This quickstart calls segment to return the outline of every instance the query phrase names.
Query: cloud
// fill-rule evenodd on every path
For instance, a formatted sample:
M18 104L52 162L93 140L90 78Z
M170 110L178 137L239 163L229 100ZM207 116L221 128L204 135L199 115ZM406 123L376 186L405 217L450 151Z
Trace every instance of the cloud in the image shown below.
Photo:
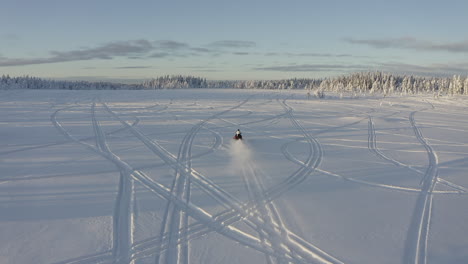
M363 39L345 38L344 41L353 44L360 44L382 49L387 48L408 49L412 50L425 51L442 51L454 53L468 53L468 41L454 42L440 43L436 43L429 41L423 40L419 40L415 38L409 37L403 37L399 38L379 39Z
M144 69L153 68L150 66L124 66L120 67L114 67L114 69Z
M41 58L10 58L0 57L0 66L16 66L36 64L41 64L65 62L76 61L99 59L111 59L115 57L143 55L151 51L156 47L147 40L134 40L132 41L127 41L113 42L93 48L85 48L76 50L61 52L63 51L51 51L49 57Z
M86 49L63 52L53 51L52 50L51 54L53 58L66 61L69 60L78 60L101 59L110 59L114 57L134 55L138 54L142 54L146 53L150 51L154 48L150 42L146 40L135 40L137 41L114 42L100 46L101 47Z
M368 69L368 66L360 65L345 65L341 64L337 65L338 64L303 64L301 65L289 65L279 66L263 67L253 68L254 70L261 71L270 71L293 72L311 72L332 71L342 71L357 70L361 70Z
M192 51L200 53L210 53L215 52L214 50L205 48L195 47L196 48L191 48Z
M181 50L189 48L189 45L186 43L169 40L160 40L162 41L157 41L154 43L158 46L157 47L163 50L171 50L169 51Z
M457 63L443 64L443 63L424 65L419 65L403 63L393 62L388 63L381 63L378 67L383 71L385 71L402 74L412 74L416 75L437 76L467 75L468 70L468 63Z
M444 77L456 75L466 76L468 72L468 63L438 63L425 65L421 65L395 62L375 62L377 63L363 64L312 64L290 65L272 66L254 67L253 70L260 71L292 72L339 72L348 73L366 71L379 71L407 75L409 74L414 75L425 76Z
M256 46L256 43L251 41L244 41L228 40L225 40L221 41L216 41L209 44L209 46L215 47L218 48L251 48Z
M56 80L73 81L79 81L100 82L108 82L119 83L134 84L138 84L144 81L146 79L144 78L140 78L134 77L136 78L128 77L121 77L123 78L104 76L68 76L64 77L58 77L52 78Z
M368 56L357 56L349 54L342 54L322 53L296 53L288 52L282 53L272 52L268 52L270 53L265 53L262 55L267 56L277 56L298 57L316 57L321 58L319 57L326 58L348 58L346 57L353 58L371 58Z
M245 55L249 55L249 53L247 52L234 52L231 54L235 55L239 55L244 56Z
M149 41L144 39L138 40L116 41L94 47L77 49L68 51L53 51L49 52L49 56L38 58L10 58L0 56L0 67L18 66L67 62L99 59L102 60L110 60L119 57L124 57L130 59L161 58L180 58L192 56L197 56L210 54L213 56L219 55L220 48L246 48L255 46L255 42L245 41L239 41L231 40L217 41L212 43L206 47L193 47L187 43L170 40ZM247 53L240 51L235 52L236 55L247 55Z
M166 52L157 52L152 54L148 57L153 58L163 58L171 56L171 54Z
M337 55L326 53L287 53L285 54L289 56L302 57L336 57Z

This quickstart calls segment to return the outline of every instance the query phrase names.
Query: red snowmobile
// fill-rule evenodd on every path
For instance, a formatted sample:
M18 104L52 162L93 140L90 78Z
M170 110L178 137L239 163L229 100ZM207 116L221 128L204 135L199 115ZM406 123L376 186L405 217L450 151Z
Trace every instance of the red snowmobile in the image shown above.
M239 129L238 129L235 134L233 138L235 140L242 140L242 135Z

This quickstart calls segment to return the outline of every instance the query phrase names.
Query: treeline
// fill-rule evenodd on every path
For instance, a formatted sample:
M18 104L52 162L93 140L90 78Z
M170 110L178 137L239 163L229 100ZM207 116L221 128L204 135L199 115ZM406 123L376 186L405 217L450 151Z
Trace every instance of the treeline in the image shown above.
M190 88L207 88L208 86L206 79L190 76L166 76L153 79L149 80L142 83L143 89L169 89Z
M387 74L380 72L373 72L371 73L356 73L346 76L337 77L323 80L317 89L325 91L340 92L367 93L380 93L384 95L393 94L415 94L426 93L441 95L468 95L468 77L462 77L458 75L451 77L440 78L432 77L417 77L410 75L399 75Z
M319 87L322 82L322 79L300 79L294 78L296 79L276 80L263 80L241 81L209 81L207 88L225 88L248 89L278 89L282 90L297 89L313 89Z
M400 75L388 74L380 72L367 72L363 73L356 73L344 76L322 79L296 79L280 80L258 81L214 81L208 83L209 88L229 88L252 89L303 89L310 90L316 93L330 92L341 93L345 92L359 94L373 94L377 93L385 95L394 94L415 94L426 93L441 95L468 95L468 77L462 77L458 75L451 77L419 77L411 75Z
M0 79L0 89L48 89L71 90L130 90L141 89L141 85L123 84L114 83L110 82L98 82L76 81L66 81L50 80L27 76L21 77L11 77L8 75L3 75Z
M19 77L11 77L8 75L3 75L0 79L0 89L48 89L71 90L138 90L161 89L197 88L207 88L208 86L206 79L189 76L166 76L146 81L140 84L127 84L108 82L67 81L50 80L27 76Z
M282 90L303 89L316 93L331 92L342 93L346 92L358 94L381 94L385 95L394 94L413 94L428 93L440 95L468 95L468 77L462 77L458 75L451 77L421 77L409 75L397 75L378 72L367 72L365 73L356 73L344 76L322 79L298 79L246 81L208 81L203 78L188 76L165 76L145 81L140 84L125 84L105 82L67 81L47 80L39 78L26 76L22 77L11 77L4 74L0 79L0 89L50 89L83 90L142 90L165 89L198 88L225 88L248 89L278 89Z

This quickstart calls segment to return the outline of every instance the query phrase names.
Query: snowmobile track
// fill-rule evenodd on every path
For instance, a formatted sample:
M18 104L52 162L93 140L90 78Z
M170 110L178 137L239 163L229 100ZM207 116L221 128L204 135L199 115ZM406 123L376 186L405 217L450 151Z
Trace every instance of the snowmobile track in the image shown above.
M133 180L129 174L124 170L120 169L120 175L116 202L113 219L113 228L114 232L113 239L113 253L116 263L128 263L130 258L129 254L133 241L134 220L133 211L133 207L134 203L133 199L134 195L134 185ZM105 134L96 118L95 107L95 103L92 104L92 121L95 134L96 144L97 147L100 151L111 154L112 153L107 144Z
M249 203L243 206L239 206L236 199L218 187L212 182L194 170L192 168L192 179L203 191L228 208L234 208L224 212L214 218L225 224L229 224L226 220L221 219L220 216L226 217L228 219L233 223L243 218L248 218L252 211L250 211L253 207ZM293 241L286 241L287 244L295 249L295 251L305 259L305 263L325 263L329 262L334 263L341 263L340 261L336 261L321 250L300 238L296 235L289 231L287 232ZM130 128L130 131L142 141L146 146L170 165L175 168L182 166L176 162L176 158L154 141L148 138L135 128ZM122 120L105 105L109 112L111 113L126 126L129 127L129 124ZM249 219L258 226L262 227L262 222L260 222L258 218L251 218ZM257 248L260 251L265 253L265 251ZM325 259L333 259L330 261L326 261ZM271 254L269 249L266 253ZM249 208L250 213L245 209ZM268 230L268 232L273 232L273 230ZM325 256L324 260L321 256ZM282 256L274 255L278 257Z
M368 146L369 150L377 156L398 166L407 168L421 175L425 175L425 173L413 167L400 162L394 159L390 158L383 154L377 146L376 134L375 133L374 123L371 116L369 116L368 127ZM456 190L457 191L435 192L433 193L466 193L468 190L462 186L457 185L453 183L443 179L437 178L438 182Z
M200 208L193 205L185 201L174 195L162 185L155 182L141 172L133 170L129 165L116 156L111 152L107 152L86 143L80 141L67 132L56 119L56 116L59 110L58 110L50 117L55 127L61 131L65 136L99 154L112 162L122 170L131 175L151 191L167 200L171 200L176 204L178 208L181 208L188 213L195 219L203 223L211 229L215 230L219 233L247 246L268 254L270 254L276 257L282 257L271 249L264 249L256 239L243 233L232 227L225 226L221 223L216 222L210 215ZM126 261L134 261L129 259L125 260L119 258L114 261L118 263L120 262L129 263Z
M414 131L416 137L426 150L428 156L429 162L426 172L421 182L421 191L417 199L410 226L408 231L403 262L408 263L423 264L427 263L427 255L430 226L432 211L433 191L437 181L438 173L438 158L436 153L426 140L421 131L417 126L414 118L416 111L410 113L409 120Z

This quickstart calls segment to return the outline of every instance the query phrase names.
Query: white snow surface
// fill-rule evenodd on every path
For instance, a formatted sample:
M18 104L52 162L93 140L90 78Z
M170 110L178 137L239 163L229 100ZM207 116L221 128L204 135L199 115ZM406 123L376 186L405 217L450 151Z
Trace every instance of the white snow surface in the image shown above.
M269 91L214 89L125 91L84 91L18 90L0 91L0 264L47 263L67 264L86 263L407 263L468 263L468 101L466 97L435 98L428 96L342 98L308 99L304 91ZM237 128L242 131L244 140L235 142L232 138Z

